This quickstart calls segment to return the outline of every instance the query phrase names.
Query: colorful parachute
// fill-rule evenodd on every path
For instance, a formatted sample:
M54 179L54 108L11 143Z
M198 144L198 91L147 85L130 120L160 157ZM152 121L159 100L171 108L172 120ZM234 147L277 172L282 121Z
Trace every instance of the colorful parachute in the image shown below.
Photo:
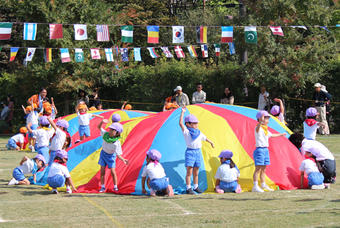
M179 126L180 108L172 111L163 112L123 122L124 130L121 140L123 151L123 156L130 161L127 166L117 158L116 168L118 179L119 194L141 194L141 175L142 169L145 164L146 151L150 149L158 149L162 154L161 162L169 179L171 184L177 192L181 192L185 187L185 180L186 170L184 166L184 155L186 148L183 135ZM241 173L239 181L243 190L247 191L251 190L253 184L252 177L254 169L252 154L255 148L254 130L257 123L255 118L257 110L245 107L208 103L210 104L190 105L185 115L193 114L200 120L199 129L216 145L214 150L204 141L202 151L202 161L204 161L199 174L199 184L201 189L210 192L214 190L215 181L214 176L220 164L218 157L221 150L230 148L234 153L233 159ZM97 125L99 120L93 119L91 123L91 137L73 147L69 151L69 160L67 165L71 173L72 178L79 192L97 193L100 188L100 167L98 163L102 142ZM288 189L295 189L299 187L300 181L298 168L302 160L301 153L284 137L270 139L270 149L271 163L266 172L266 183L273 188ZM288 137L291 132L275 118L271 118L269 125L271 133L286 132ZM110 172L107 170L105 180L107 192L111 192L113 184ZM105 112L100 115L110 119L111 113Z

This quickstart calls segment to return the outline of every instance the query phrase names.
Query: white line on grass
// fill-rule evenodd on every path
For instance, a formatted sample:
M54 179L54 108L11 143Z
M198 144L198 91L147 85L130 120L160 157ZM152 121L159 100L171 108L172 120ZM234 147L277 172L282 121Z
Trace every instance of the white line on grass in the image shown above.
M191 215L196 213L190 211L186 209L180 205L176 203L171 200L165 200L162 202L165 202L169 204L182 211L184 215ZM160 199L159 201L161 201Z
M10 220L3 220L0 216L0 223L10 222Z

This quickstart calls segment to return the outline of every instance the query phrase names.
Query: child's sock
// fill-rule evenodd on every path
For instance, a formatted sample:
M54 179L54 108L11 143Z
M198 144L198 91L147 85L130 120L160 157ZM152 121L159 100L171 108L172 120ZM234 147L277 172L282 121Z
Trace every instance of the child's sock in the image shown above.
M254 186L258 186L258 182L256 181L254 181Z
M267 186L265 182L262 182L261 185L262 188Z
M117 185L114 185L114 188L118 188Z
M103 184L102 183L101 188L105 188L105 184Z
M194 189L197 189L198 188L198 184L194 184Z
M187 186L187 190L191 189L191 185L187 185L186 188Z

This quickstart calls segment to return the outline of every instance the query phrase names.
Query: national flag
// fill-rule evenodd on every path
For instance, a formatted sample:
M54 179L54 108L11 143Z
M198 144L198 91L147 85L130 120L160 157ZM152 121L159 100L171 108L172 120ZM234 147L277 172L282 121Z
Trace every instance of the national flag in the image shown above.
M228 43L230 55L236 54L235 47L233 42L229 43Z
M91 58L94 59L101 59L99 48L91 48L90 50L91 54Z
M129 25L125 25L127 26L121 26L121 41L127 43L133 43L133 26Z
M121 51L121 55L122 61L127 62L125 61L129 61L128 52L128 48L121 48L120 51Z
M60 48L61 55L61 59L62 63L70 62L71 60L68 48Z
M78 48L76 48L75 51L75 62L84 62L84 54L82 49Z
M109 41L110 39L109 34L109 30L108 25L96 25L97 35L97 41L102 42Z
M283 31L281 27L282 26L270 26L270 30L272 31L273 35L284 36Z
M233 42L233 26L222 26L221 28L222 32L221 37L221 43L226 43Z
M175 51L177 58L185 58L185 54L181 47L182 46L175 46Z
M107 62L113 62L114 61L113 57L113 53L112 48L105 48L105 53Z
M245 30L244 28L245 34L245 42L248 43L256 44L257 42L257 34L256 27L254 26L245 26Z
M116 56L117 58L119 55L120 51L118 46L114 46L114 53Z
M26 40L35 40L36 38L37 28L37 24L35 23L24 23L23 39Z
M218 58L220 55L220 51L221 45L219 44L214 44L215 49L215 53Z
M74 26L74 30L75 40L87 40L88 37L87 32L87 25L83 24L75 24Z
M184 43L184 26L172 26L173 36L173 43Z
M2 46L0 46L0 52L2 50Z
M207 26L199 26L197 27L196 27L197 43L207 43Z
M150 43L159 43L159 26L147 26L148 38L147 42Z
M32 59L34 55L36 48L28 48L27 51L26 57L24 61L27 62L28 61L32 61Z
M62 24L49 24L50 32L50 39L62 39L63 37L63 31Z
M5 22L6 23L0 23L0 40L7 40L11 38L12 24L13 23L9 23Z
M300 28L306 30L308 30L306 26L291 26L289 27L296 28Z
M191 46L187 46L188 51L190 55L190 56L195 58L199 56L197 54L195 48L193 45L189 45Z
M165 55L167 59L168 58L173 58L173 55L170 51L168 47L161 47L161 49Z
M208 58L208 46L206 45L201 45L202 57L204 58Z
M151 57L154 58L158 58L159 56L156 52L154 47L147 47L147 48L149 52Z
M134 48L134 60L137 61L142 61L141 57L141 53L140 52L141 48Z
M52 48L46 48L44 51L44 56L45 62L52 62Z
M9 59L10 62L15 60L15 58L19 49L19 47L11 47L10 50L10 61Z
M340 24L336 24L336 27L340 27Z

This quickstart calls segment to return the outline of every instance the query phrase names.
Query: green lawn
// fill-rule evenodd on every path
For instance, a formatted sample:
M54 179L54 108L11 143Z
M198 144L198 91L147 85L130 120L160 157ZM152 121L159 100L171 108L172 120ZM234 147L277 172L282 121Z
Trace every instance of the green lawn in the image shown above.
M150 198L145 196L122 196L110 194L77 194L67 195L63 193L54 195L38 186L8 186L7 182L11 177L11 172L25 153L3 150L8 138L1 137L0 145L0 227L136 227L158 227L162 226L181 227L232 227L248 227L252 226L263 227L331 227L340 226L340 183L332 185L331 189L318 191L304 190L266 192L262 194L256 193L228 194L219 195L215 194L204 194L195 196L183 195L171 198L165 197ZM337 170L340 170L340 135L334 135L327 137L317 138L328 147L336 156L337 164Z

